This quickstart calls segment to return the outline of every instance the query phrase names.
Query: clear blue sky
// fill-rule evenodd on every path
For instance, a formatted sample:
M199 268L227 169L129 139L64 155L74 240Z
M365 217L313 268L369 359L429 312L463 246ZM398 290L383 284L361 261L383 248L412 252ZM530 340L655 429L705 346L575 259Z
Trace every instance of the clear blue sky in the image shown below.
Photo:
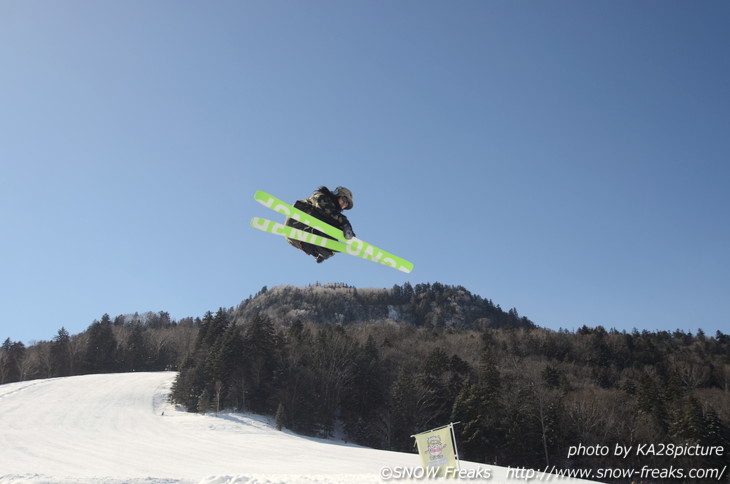
M545 327L575 329L584 324L626 329L730 331L730 3L723 1L358 1L74 1L0 0L0 337L27 342L52 338L62 326L76 334L103 315L165 310L177 319L235 305L264 286L342 281L358 287L390 287L410 281L460 285ZM348 214L359 237L414 262L411 275L342 254L319 265L278 238L249 228L251 216L277 217L251 199L258 188L293 202L321 185L350 187L357 206Z

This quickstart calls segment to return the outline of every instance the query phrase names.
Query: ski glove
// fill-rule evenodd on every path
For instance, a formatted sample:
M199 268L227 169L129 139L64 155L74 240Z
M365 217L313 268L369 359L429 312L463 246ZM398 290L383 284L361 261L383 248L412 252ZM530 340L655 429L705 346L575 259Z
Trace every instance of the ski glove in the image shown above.
M355 237L351 224L347 223L343 225L342 229L345 239L349 240Z

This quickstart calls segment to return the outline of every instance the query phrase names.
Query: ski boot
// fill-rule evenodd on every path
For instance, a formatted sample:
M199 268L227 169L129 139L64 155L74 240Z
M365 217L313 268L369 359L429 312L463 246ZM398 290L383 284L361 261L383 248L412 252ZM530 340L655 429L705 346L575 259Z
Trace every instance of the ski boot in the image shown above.
M312 255L315 255L316 261L317 263L321 263L334 255L334 252L326 248L317 246L316 249L317 253Z

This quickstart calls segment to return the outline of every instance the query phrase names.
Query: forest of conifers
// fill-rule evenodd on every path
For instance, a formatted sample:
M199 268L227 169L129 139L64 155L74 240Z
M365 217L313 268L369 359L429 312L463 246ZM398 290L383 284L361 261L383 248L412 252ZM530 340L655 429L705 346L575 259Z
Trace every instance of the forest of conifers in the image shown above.
M166 312L100 318L80 335L71 336L62 328L53 340L29 345L6 340L0 351L0 384L26 379L100 372L179 370L170 399L193 412L247 411L271 415L278 425L306 435L337 436L362 445L409 452L413 450L412 434L454 422L461 457L473 461L543 469L547 466L592 468L633 465L629 460L611 455L567 457L569 446L661 444L724 446L724 456L651 457L652 466L721 467L730 448L730 337L719 331L627 332L584 326L574 331L542 329L513 309L506 311L462 288L437 283L397 286L390 289L356 289L343 284L265 288L236 307L210 312L200 318L172 321ZM639 468L648 461L633 456Z

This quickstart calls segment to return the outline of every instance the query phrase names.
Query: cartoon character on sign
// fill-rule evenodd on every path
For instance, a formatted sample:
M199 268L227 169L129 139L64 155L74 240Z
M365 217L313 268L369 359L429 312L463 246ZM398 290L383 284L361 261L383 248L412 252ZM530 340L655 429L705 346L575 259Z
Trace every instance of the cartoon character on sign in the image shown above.
M431 461L443 459L442 451L446 448L446 444L442 443L440 436L432 436L427 439L428 448L428 452Z

